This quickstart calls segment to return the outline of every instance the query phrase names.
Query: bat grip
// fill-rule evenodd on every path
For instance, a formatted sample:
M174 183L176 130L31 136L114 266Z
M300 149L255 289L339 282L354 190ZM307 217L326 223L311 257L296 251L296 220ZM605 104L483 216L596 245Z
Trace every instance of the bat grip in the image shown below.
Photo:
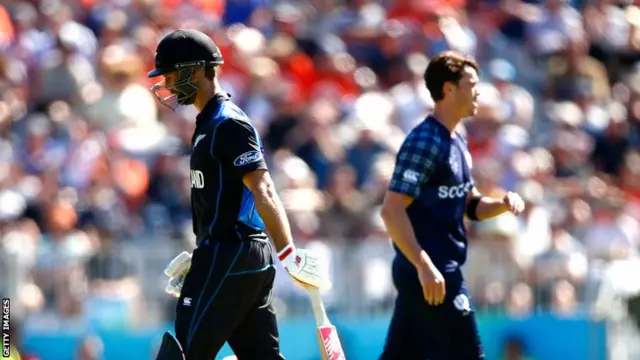
M313 310L317 325L317 326L321 326L330 325L330 322L327 316L322 300L320 293L318 289L313 289L309 291Z

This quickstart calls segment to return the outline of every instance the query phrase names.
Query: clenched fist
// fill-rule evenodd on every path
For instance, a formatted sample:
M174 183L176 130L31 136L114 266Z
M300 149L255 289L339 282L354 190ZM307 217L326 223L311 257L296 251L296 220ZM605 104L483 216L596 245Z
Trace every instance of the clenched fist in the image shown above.
M516 215L520 215L524 211L525 207L524 201L518 193L512 192L508 192L504 197L502 201L503 205L512 213Z

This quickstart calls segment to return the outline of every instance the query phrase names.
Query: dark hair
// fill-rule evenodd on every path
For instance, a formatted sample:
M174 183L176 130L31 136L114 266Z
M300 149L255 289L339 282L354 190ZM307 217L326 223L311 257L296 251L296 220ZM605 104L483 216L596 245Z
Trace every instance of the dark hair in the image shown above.
M468 66L478 71L479 67L476 61L469 57L453 51L446 51L439 54L431 60L424 74L424 78L427 88L431 94L433 100L436 101L442 100L444 97L443 87L445 83L450 82L457 84L462 76L463 69Z

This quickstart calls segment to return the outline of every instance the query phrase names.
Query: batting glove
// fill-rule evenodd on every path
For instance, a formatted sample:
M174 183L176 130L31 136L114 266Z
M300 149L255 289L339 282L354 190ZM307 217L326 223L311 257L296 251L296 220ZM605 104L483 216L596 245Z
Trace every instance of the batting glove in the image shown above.
M190 268L192 256L189 252L184 251L174 258L165 269L164 272L169 278L169 282L164 291L175 297L180 297L180 295L185 278Z
M322 289L328 289L332 286L327 273L321 266L321 261L317 255L308 250L300 249L296 249L293 244L289 244L278 253L278 258L288 273L293 279L295 284L306 290L311 288Z
M181 277L179 278L173 278L169 279L169 281L164 291L168 293L168 294L178 298L180 297L185 277Z

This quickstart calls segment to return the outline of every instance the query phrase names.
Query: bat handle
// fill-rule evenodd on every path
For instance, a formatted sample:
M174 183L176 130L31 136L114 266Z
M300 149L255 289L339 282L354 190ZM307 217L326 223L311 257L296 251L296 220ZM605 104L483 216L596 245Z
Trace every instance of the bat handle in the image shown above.
M317 325L318 326L323 326L330 325L330 322L327 316L320 293L318 289L313 289L309 291L313 310Z

